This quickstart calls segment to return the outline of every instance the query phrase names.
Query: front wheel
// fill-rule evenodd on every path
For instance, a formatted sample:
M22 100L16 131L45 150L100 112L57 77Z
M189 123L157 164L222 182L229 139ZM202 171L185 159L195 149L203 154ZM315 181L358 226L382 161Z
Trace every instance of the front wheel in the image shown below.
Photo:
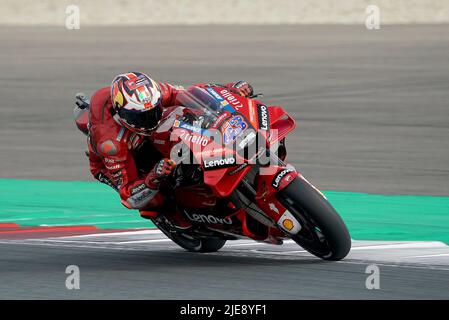
M325 260L336 261L343 259L349 253L351 246L351 240L349 232L344 222L335 210L319 191L312 186L304 178L298 177L284 189L278 193L278 199L284 206L300 223L302 228L296 235L290 236L294 241L310 253Z

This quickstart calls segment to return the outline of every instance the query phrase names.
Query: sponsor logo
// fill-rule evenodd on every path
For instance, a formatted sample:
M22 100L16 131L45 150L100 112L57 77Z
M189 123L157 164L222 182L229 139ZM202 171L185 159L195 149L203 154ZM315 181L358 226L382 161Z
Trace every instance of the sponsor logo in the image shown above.
M156 195L157 191L146 188L140 192L132 195L131 197L127 199L128 204L130 204L132 208L140 208L147 204L152 198Z
M102 144L100 148L101 151L104 155L113 156L117 155L118 151L115 145L111 140L108 140Z
M252 131L243 139L242 140L239 144L239 148L242 149L247 146L247 145L252 143L256 137L256 134Z
M219 103L222 108L229 106L229 103L212 88L208 87L210 88L206 88L206 89Z
M221 102L222 101L224 100L214 89L209 87L210 88L206 88L207 91L216 99Z
M186 211L184 211L185 215L192 221L196 222L212 224L226 224L231 225L232 223L232 219L228 217L229 218L220 218L212 215L196 214L189 215Z
M100 173L97 177L98 181L99 181L111 187L117 191L118 191L117 188L113 182L113 181L109 180L111 179L105 175Z
M104 158L105 163L114 163L121 162L121 161L113 159L108 158Z
M123 171L116 171L118 172L113 172L112 171L111 176L113 180L113 183L119 187L120 187L123 181L122 172Z
M272 210L272 211L277 213L278 214L280 213L278 209L275 204L270 202L269 205L270 210Z
M201 133L202 129L198 127L196 127L187 123L183 123L178 127L185 129L198 133Z
M119 172L111 173L111 175L112 177L117 179L122 177L122 173L121 171L117 171Z
M258 105L259 107L258 117L259 123L259 127L261 130L268 131L269 127L269 117L268 110L267 106L263 105Z
M144 85L148 85L150 84L148 80L145 76L142 75L135 79L134 78L126 81L125 83L127 87L131 90L134 90Z
M281 181L288 173L293 172L293 170L291 169L284 169L277 174L273 180L272 185L274 188L278 188Z
M122 126L116 138L116 141L120 142L123 137L123 136L125 132L125 128L123 127Z
M204 169L207 170L222 168L231 166L235 164L237 162L236 161L235 157L226 157L224 158L214 159L204 160L203 165L204 165Z
M243 106L241 103L232 93L225 89L224 89L220 91L220 94L237 110L243 107Z
M248 163L244 163L240 165L240 166L228 173L229 175L233 175L241 171L248 166Z
M148 189L132 197L132 200L137 204L145 200L149 196L153 193L153 191Z
M229 112L225 112L219 116L214 122L211 127L213 128L217 128L220 123L231 114L227 113Z
M209 143L209 139L201 135L201 136L193 134L188 133L187 131L183 131L180 136L180 138L184 140L186 142L192 143L204 146L204 147L208 145Z
M107 165L105 166L106 168L107 169L111 171L112 171L116 170L121 169L122 165L121 164L117 164L112 166L107 166Z
M236 137L240 135L248 126L248 124L244 121L243 117L239 115L240 116L235 116L225 123L224 123L222 127L223 137L225 145L226 145L234 141Z
M281 229L285 231L290 234L297 234L301 229L302 228L300 224L290 212L286 210L282 216L280 218L277 224L281 227Z
M206 150L203 151L202 155L205 157L209 157L213 158L214 156L215 155L222 154L226 152L229 152L229 150L225 148L218 148L213 145L211 147Z
M289 219L284 219L286 220L283 220L282 224L286 230L291 231L293 229L294 225L293 221Z
M145 189L146 187L147 186L143 183L131 189L131 194L136 194Z

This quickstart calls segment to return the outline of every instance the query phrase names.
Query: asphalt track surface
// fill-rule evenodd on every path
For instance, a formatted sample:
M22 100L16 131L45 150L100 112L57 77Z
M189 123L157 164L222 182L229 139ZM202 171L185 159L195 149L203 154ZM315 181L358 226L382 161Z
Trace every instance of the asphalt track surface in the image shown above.
M22 240L1 240L0 247L2 264L0 287L0 298L41 299L400 299L449 299L449 247L439 242L384 242L358 241L354 243L352 251L346 259L340 262L324 262L312 256L290 241L281 246L275 246L244 240L229 242L219 253L193 254L182 250L156 230L147 230L121 233L89 235L44 239ZM68 290L65 286L67 276L65 272L68 265L77 265L80 271L80 290ZM367 267L374 264L379 268L380 280L380 289L366 289L366 282L370 273L366 273Z
M321 189L379 193L449 195L449 54L449 26L382 27L379 31L369 31L364 26L270 27L189 27L83 28L70 31L63 28L16 28L3 26L0 30L0 158L2 177L53 180L91 180L83 150L85 141L72 122L73 99L76 92L83 91L89 95L98 88L110 84L114 75L131 70L143 70L158 80L185 85L201 82L224 82L242 79L250 81L258 91L265 94L264 102L285 106L298 122L298 129L288 140L290 162Z
M298 132L288 140L290 161L312 182L323 189L395 194L449 195L449 40L449 26L384 27L378 31L368 31L363 26L343 27L189 27L83 28L77 31L69 31L62 28L24 28L2 27L0 31L0 148L1 178L61 180L89 180L86 160L83 155L84 139L75 129L71 119L74 94L79 91L90 93L111 81L114 74L130 70L142 70L152 74L156 79L185 85L197 82L222 82L243 79L250 81L258 92L264 92L267 103L283 105L298 121ZM185 253L169 242L147 234L124 234L111 237L25 240L2 240L0 246L0 298L157 298L182 299L186 298L261 299L334 298L338 299L419 298L430 299L449 298L449 272L448 249L440 243L354 243L362 249L354 249L345 261L337 263L321 262L290 243L280 247L247 243L232 243L221 252L207 255ZM65 288L65 267L73 263L81 268L81 290L70 291ZM366 266L375 263L381 270L381 290L366 290Z

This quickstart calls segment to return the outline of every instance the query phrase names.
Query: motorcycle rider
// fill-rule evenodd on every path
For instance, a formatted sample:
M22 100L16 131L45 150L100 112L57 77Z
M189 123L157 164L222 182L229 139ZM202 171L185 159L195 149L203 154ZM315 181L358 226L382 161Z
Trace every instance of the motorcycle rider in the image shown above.
M157 211L164 203L163 197L159 192L159 184L161 180L172 172L176 165L172 160L162 157L153 146L152 133L157 127L162 117L164 110L176 104L176 97L181 87L177 87L167 83L158 83L144 73L136 72L130 72L117 75L112 82L111 86L102 88L95 92L90 100L89 113L88 152L91 172L95 179L112 187L120 194L122 204L129 209L139 209L142 217L147 218L153 218L157 216ZM253 87L244 81L224 85L227 89L246 97L250 97L253 93ZM77 95L76 105L83 110L89 102L84 96ZM179 215L177 219L177 228L187 228L192 225L185 219ZM142 168L151 164L147 170ZM196 86L205 86L203 83Z

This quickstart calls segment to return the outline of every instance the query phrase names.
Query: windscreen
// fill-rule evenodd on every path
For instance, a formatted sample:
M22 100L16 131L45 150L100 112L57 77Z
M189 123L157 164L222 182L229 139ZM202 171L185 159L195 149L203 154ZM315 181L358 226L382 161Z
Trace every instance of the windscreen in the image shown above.
M219 100L212 95L211 92L215 93L218 96L214 90L210 88L191 87L187 89L182 91L178 94L176 99L178 104L195 111L201 115L201 120L197 122L201 128L208 129L211 125L224 110L222 105Z

